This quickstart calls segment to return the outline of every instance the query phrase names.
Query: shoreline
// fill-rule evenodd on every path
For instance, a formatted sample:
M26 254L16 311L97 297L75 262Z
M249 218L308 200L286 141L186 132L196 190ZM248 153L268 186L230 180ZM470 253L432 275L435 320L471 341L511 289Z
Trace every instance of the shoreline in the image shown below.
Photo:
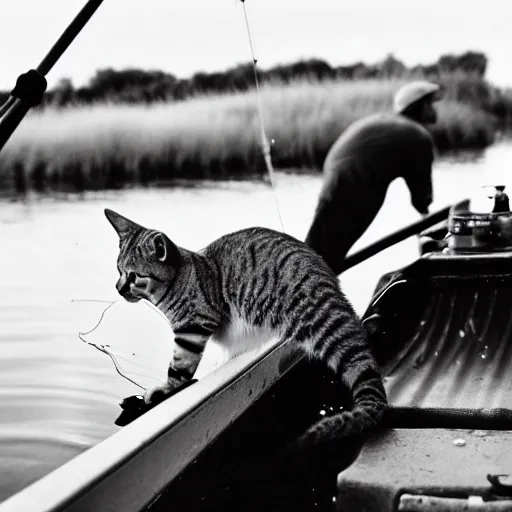
M122 192L148 193L156 193L160 190L181 189L195 189L200 190L229 188L239 183L243 187L251 185L262 187L270 187L270 181L268 175L265 170L263 173L228 176L221 178L176 178L168 180L156 180L143 185L135 182L125 182L116 187L106 188L92 187L87 189L79 190L65 183L39 190L29 187L23 190L17 190L11 187L0 187L0 201L20 201L32 203L59 201L83 201L103 199ZM485 160L487 151L500 146L512 146L512 134L506 134L489 147L480 149L472 149L450 150L438 155L434 162L434 171L443 173L446 165L456 165L475 164ZM287 167L285 168L274 168L275 176L279 184L279 177L288 176L309 177L313 179L320 176L321 171L303 167Z

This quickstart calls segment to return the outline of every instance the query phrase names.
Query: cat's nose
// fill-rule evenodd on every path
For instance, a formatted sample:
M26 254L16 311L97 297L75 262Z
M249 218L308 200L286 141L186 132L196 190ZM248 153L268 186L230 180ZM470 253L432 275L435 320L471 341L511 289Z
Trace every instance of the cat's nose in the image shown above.
M131 283L135 281L135 275L132 271L127 273L122 273L119 279L116 284L116 288L119 294L122 295L128 291Z

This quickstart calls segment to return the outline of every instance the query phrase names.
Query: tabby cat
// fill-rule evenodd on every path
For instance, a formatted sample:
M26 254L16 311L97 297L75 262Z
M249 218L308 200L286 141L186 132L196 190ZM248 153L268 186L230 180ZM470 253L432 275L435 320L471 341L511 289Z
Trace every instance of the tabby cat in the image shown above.
M165 314L175 334L175 342L168 372L168 380L161 386L146 393L145 399L149 404L157 393L167 394L177 386L192 378L197 368L208 340L213 336L220 338L233 322L243 322L246 326L271 330L283 340L289 340L302 348L308 355L321 361L340 376L352 392L353 409L323 419L309 429L301 438L302 443L314 443L318 440L337 440L349 434L363 434L375 428L383 416L387 403L385 392L376 364L367 344L365 332L351 305L340 290L337 278L320 256L305 244L288 235L264 228L255 227L222 236L197 253L177 246L162 232L145 228L107 208L104 213L119 235L120 251L117 264L120 277L116 285L118 292L128 301L148 300Z

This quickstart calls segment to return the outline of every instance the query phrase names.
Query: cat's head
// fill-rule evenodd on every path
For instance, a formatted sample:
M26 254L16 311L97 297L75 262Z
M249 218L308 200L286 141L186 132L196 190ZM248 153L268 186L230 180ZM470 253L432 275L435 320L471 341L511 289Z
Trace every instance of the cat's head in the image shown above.
M157 305L168 292L178 273L182 262L180 250L164 233L146 228L109 209L105 209L105 215L116 231L119 236L119 254L117 262L117 266L120 276L116 286L119 293L129 302L136 302L141 299L145 299Z

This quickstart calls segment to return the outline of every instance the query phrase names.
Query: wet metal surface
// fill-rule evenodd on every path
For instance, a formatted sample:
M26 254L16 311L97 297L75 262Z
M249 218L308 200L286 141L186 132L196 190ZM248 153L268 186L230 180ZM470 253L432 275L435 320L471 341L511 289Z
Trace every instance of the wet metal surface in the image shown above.
M469 275L459 278L444 275L429 277L421 292L423 303L422 310L414 321L413 335L406 341L394 358L385 365L384 370L386 386L390 402L396 406L431 408L493 409L503 408L512 410L512 302L512 280L510 276Z

